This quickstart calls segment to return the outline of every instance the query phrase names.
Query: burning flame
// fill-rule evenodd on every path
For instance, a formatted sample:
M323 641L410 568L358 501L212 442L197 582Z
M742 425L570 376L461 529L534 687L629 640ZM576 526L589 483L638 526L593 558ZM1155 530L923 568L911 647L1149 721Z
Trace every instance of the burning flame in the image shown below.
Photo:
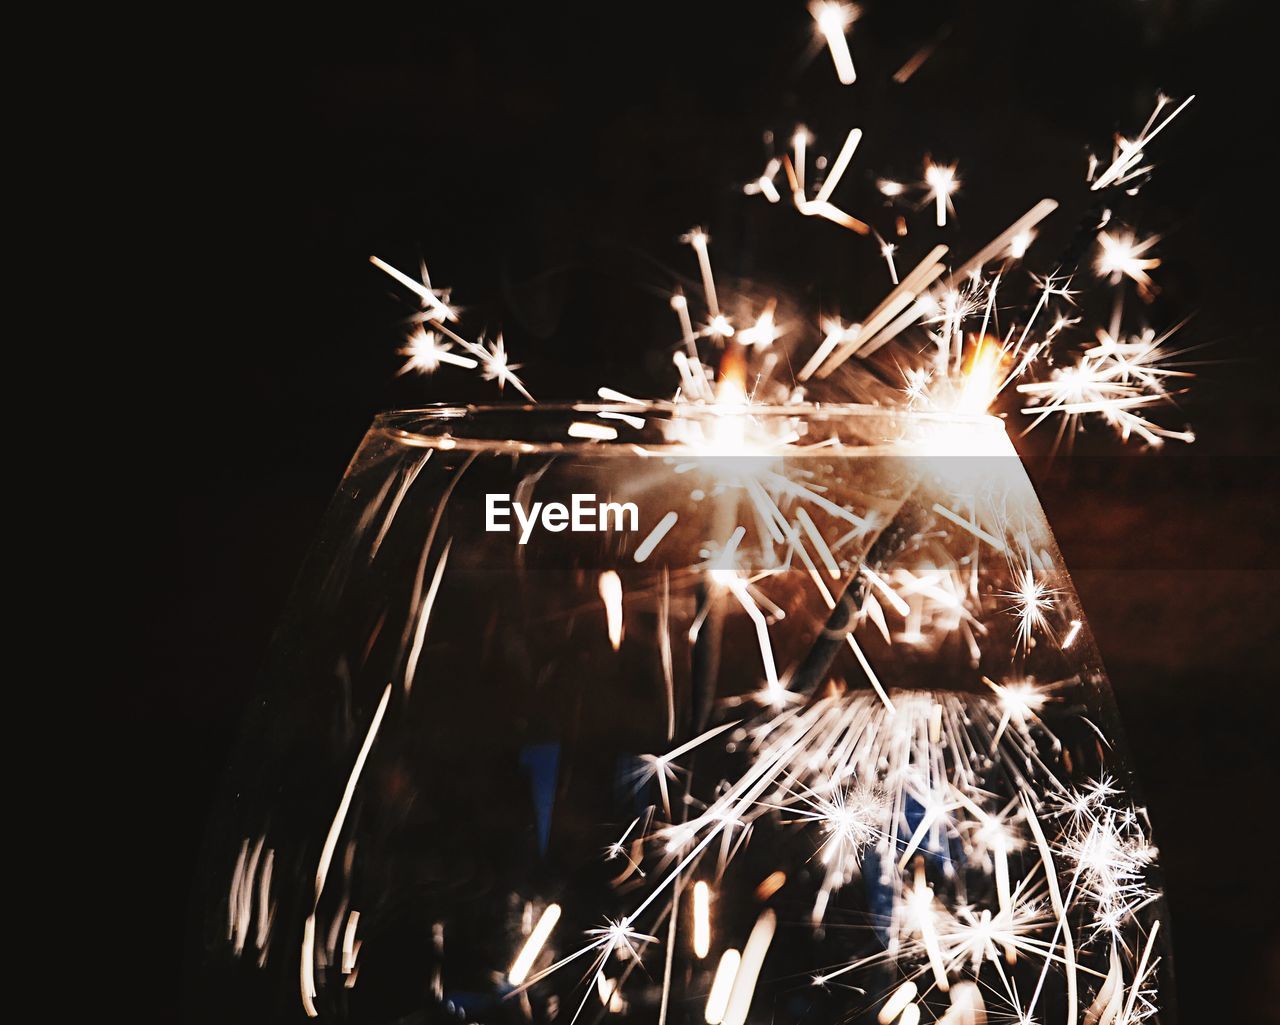
M999 342L984 334L976 344L962 374L962 384L956 404L956 411L975 414L986 413L1001 388L1004 366L1004 354Z

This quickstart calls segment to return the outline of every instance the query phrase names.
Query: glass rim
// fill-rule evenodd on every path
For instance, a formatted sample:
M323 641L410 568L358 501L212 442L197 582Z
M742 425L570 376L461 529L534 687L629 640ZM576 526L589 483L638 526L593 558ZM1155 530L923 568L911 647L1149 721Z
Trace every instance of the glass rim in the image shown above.
M723 404L640 400L532 403L430 404L416 408L385 411L376 416L370 429L408 445L531 454L598 453L688 454L729 458L767 453L799 455L837 448L845 451L926 454L989 449L990 445L964 443L965 434L974 442L999 437L1001 453L1008 441L1003 419L987 414L915 410L855 403ZM724 426L736 418L755 426L747 438Z
M374 418L373 427L412 436L436 436L435 427L446 424L466 425L466 432L453 436L474 441L519 441L505 434L477 430L486 421L506 416L570 420L575 416L587 417L608 414L635 416L666 415L673 421L711 422L733 415L761 421L801 418L816 422L882 419L904 422L984 428L1005 432L1006 420L993 414L947 411L906 409L861 403L709 404L663 400L600 401L532 403L522 402L461 404L444 402L380 411ZM623 436L615 437L563 437L563 445L627 445L635 443Z

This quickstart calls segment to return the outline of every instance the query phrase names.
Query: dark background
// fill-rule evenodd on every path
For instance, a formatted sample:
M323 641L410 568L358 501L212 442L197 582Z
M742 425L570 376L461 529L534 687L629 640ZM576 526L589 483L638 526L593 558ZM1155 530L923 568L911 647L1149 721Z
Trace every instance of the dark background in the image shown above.
M89 261L124 261L134 341L110 369L123 434L159 473L130 472L111 515L120 521L120 594L137 650L112 662L97 724L123 777L110 811L129 864L123 945L146 958L127 999L158 1019L176 1014L187 908L204 820L273 627L318 518L373 412L398 405L494 398L494 385L447 367L431 378L395 378L404 299L364 261L374 251L411 271L420 252L477 326L500 326L539 399L589 396L600 383L651 396L672 391L665 348L677 338L665 295L693 261L676 236L697 222L711 229L717 272L758 281L853 320L888 288L872 243L739 192L764 163L761 131L805 121L831 153L854 123L868 132L838 199L885 230L893 222L871 192L870 169L915 179L924 152L961 163L954 251L970 252L1045 194L1064 200L1066 228L1082 210L1085 146L1109 152L1111 131L1140 126L1158 89L1200 98L1151 148L1159 169L1127 216L1164 237L1150 321L1161 328L1195 312L1182 336L1203 363L1194 393L1166 422L1196 426L1198 443L1145 454L1098 431L1073 453L1045 463L1049 434L1020 439L1112 676L1164 856L1184 1022L1274 1021L1280 965L1275 847L1277 630L1274 278L1266 81L1275 70L1251 4L1220 1L956 4L869 1L850 38L860 82L841 90L824 51L811 58L812 24L802 4L420 5L412 19L351 9L334 21L208 23L188 30L158 57L111 60L95 154L111 183L119 244ZM945 34L933 56L905 86L889 77L921 44ZM930 244L927 213L909 245Z

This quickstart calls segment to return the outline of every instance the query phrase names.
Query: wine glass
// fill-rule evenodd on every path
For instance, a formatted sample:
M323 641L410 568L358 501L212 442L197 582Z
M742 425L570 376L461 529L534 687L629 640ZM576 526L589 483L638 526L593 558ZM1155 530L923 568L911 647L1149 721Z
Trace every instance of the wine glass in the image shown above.
M213 1021L305 1021L709 1025L1027 1021L1099 1025L1168 1019L1173 1000L1155 847L1128 763L1108 680L1040 504L999 420L854 406L628 403L529 407L437 407L378 416L346 472L283 620L213 820L204 881L204 953L191 996L196 1017Z

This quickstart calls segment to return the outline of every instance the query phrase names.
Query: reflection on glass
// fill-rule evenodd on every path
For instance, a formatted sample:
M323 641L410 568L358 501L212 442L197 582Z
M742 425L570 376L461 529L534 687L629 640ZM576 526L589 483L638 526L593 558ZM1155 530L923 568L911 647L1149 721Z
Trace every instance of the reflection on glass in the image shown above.
M1129 772L1107 679L1042 511L999 421L853 408L636 406L432 410L387 415L376 421L347 472L285 619L213 827L206 882L205 956L192 1003L208 1020L511 1023L979 1023L1015 1021L1109 1025L1156 1019L1170 1007L1168 962L1149 826Z

